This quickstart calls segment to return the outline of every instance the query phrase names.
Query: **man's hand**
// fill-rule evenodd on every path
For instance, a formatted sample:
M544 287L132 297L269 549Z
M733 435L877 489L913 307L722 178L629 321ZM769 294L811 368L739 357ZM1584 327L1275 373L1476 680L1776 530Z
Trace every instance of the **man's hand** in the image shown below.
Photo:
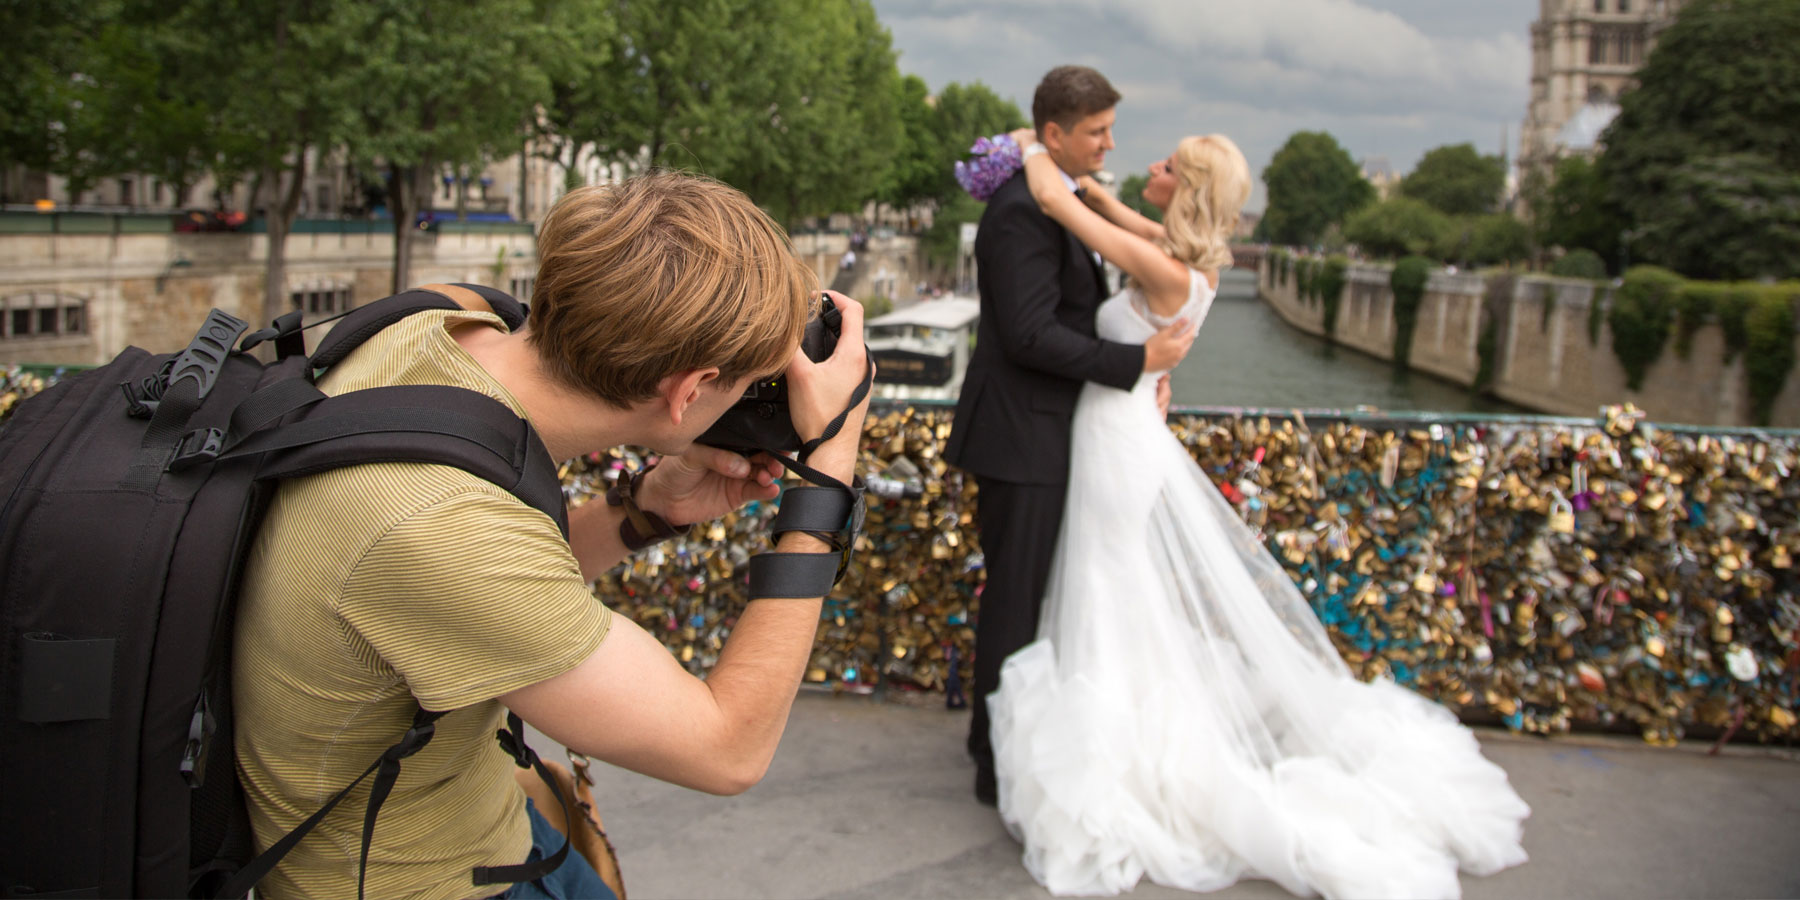
M1167 420L1172 397L1171 376L1165 373L1158 379L1156 391L1156 404L1163 419Z
M1184 358L1197 336L1197 327L1190 324L1185 317L1160 330L1145 343L1145 372L1167 371L1176 367Z
M771 500L780 492L776 482L782 471L781 465L763 453L748 459L734 452L695 443L679 456L665 457L638 487L636 499L640 508L661 516L667 521L678 526L714 519L752 500Z
M854 392L870 369L864 335L864 311L859 302L834 292L827 292L842 313L841 332L832 356L816 364L797 348L787 371L789 410L796 430L804 442L820 437L830 422L844 412ZM846 417L839 433L816 448L806 464L848 485L853 477L863 425L872 390Z

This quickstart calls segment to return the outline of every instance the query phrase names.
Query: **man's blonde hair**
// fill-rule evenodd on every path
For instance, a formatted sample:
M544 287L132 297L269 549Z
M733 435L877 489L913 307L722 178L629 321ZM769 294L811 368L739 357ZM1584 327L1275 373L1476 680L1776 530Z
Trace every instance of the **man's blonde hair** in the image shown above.
M680 371L718 366L724 385L748 375L768 375L784 369L813 311L817 276L796 258L786 233L742 193L705 176L657 171L611 185L578 188L566 194L547 215L539 230L539 270L531 299L528 337L551 376L561 383L622 408L653 397L661 380Z
M1231 264L1230 240L1239 221L1241 208L1250 195L1251 183L1248 164L1236 144L1222 134L1183 138L1176 151L1174 173L1178 179L1164 218L1165 238L1159 244L1164 251L1193 268L1205 271L1223 268Z

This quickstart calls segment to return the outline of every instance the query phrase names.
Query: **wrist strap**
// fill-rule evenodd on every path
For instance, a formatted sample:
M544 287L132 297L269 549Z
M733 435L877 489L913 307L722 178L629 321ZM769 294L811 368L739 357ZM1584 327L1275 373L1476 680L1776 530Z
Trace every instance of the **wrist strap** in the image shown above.
M639 483L656 466L652 465L637 473L628 470L622 471L618 480L605 494L607 505L624 508L625 518L620 524L619 535L628 551L635 552L657 543L688 533L691 525L673 526L659 515L640 509L635 501L635 492Z
M842 568L841 561L846 554L834 553L765 553L751 557L749 567L749 595L751 600L775 598L788 598L795 599L827 596L835 585Z
M776 552L760 554L750 559L749 599L822 597L829 593L846 572L865 513L864 495L865 487L860 477L853 477L851 485L840 488L805 486L790 487L783 492L780 509L769 527L774 535L795 531L808 533L834 548L830 553L796 553Z

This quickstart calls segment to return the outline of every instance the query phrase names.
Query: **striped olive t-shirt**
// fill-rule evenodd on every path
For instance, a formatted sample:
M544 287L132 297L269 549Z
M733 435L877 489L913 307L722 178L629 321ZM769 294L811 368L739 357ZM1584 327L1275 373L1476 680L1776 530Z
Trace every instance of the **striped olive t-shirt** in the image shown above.
M380 812L369 857L367 896L447 900L496 894L505 886L474 886L472 867L523 862L531 845L523 795L513 781L514 765L493 739L505 713L495 697L567 672L594 651L609 630L610 614L587 589L569 547L552 520L482 478L446 466L383 462L284 482L274 500L248 563L238 615L233 676L238 761L260 850L280 838L365 769L410 726L414 699L430 710L456 710L439 721L431 745L403 762L398 784ZM331 371L319 386L328 394L384 385L442 384L472 388L524 413L516 399L453 340L450 328L505 326L491 313L424 312L382 331ZM260 886L263 897L355 897L362 826L372 776L301 842Z

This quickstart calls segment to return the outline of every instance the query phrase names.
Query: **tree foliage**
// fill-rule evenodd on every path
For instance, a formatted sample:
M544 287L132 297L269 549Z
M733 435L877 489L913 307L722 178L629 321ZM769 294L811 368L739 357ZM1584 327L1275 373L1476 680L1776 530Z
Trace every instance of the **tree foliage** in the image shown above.
M1606 149L1597 164L1609 198L1634 224L1628 249L1632 259L1666 264L1690 276L1710 278L1785 277L1800 274L1800 253L1794 253L1796 228L1800 223L1800 95L1800 5L1789 0L1691 0L1658 38L1657 46L1637 75L1639 86L1621 97L1621 111L1602 137Z
M1469 143L1438 147L1426 153L1412 172L1401 181L1399 188L1401 194L1421 201L1448 215L1474 215L1492 212L1498 205L1505 178L1503 162L1496 156L1483 156Z
M1524 260L1531 255L1532 245L1530 228L1510 214L1496 213L1473 218L1471 239L1465 258L1472 265L1512 264Z
M1277 151L1262 176L1267 187L1268 205L1261 224L1268 239L1276 243L1306 245L1314 243L1331 224L1344 221L1349 215L1373 201L1376 193L1350 156L1330 134L1322 132L1297 132Z
M449 5L425 0L368 0L343 4L331 25L345 34L360 35L361 63L336 74L351 99L349 128L344 138L353 158L363 165L386 169L389 205L396 230L392 287L397 293L410 283L410 251L414 214L429 195L431 177L447 165L457 170L516 152L523 146L522 114L550 97L549 83L533 51L544 29L533 21L531 0L477 0Z
M1139 213L1154 221L1161 222L1163 214L1161 210L1143 198L1142 194L1148 182L1147 176L1143 174L1134 174L1125 178L1119 188L1119 197L1125 204Z
M1390 258L1435 252L1450 224L1449 218L1421 201L1406 197L1394 197L1367 207L1352 215L1344 225L1344 236L1369 255Z
M1596 253L1616 267L1622 236L1629 225L1608 197L1605 185L1598 173L1594 162L1584 157L1572 156L1557 162L1551 182L1533 209L1539 243L1546 247L1559 246L1571 251L1585 249Z

